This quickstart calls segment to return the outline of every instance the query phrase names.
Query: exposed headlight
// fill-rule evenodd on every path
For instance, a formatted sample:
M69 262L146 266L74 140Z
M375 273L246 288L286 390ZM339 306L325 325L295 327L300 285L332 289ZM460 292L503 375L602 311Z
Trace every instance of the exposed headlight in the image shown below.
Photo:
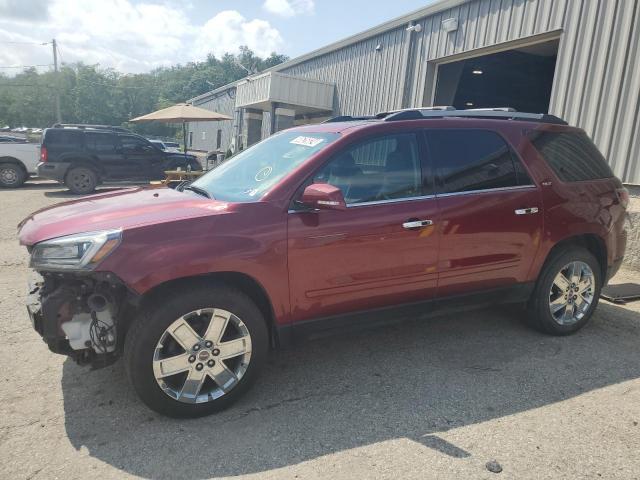
M41 242L35 245L31 254L30 267L39 270L91 270L102 260L108 256L121 242L122 230L110 230L71 235Z

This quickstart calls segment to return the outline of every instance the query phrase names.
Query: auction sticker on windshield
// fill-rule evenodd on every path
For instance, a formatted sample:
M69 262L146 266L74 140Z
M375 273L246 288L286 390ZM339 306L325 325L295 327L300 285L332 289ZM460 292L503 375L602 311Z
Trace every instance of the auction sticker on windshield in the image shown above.
M301 145L310 147L314 147L323 142L325 140L321 138L310 137L306 136L299 136L290 141L291 144Z

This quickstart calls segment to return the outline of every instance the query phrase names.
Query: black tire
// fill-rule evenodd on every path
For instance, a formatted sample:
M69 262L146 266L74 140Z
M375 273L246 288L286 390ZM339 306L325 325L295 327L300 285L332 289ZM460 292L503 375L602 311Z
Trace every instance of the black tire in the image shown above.
M543 268L537 281L535 289L529 301L527 312L528 316L528 323L533 327L545 333L558 336L573 334L586 325L597 307L603 280L602 267L594 255L583 247L573 246L557 252L548 259ZM551 290L555 277L565 266L574 261L578 261L586 263L593 273L595 286L592 301L582 317L574 323L561 325L551 313L549 304Z
M26 173L20 165L13 163L0 163L0 187L5 188L17 188L23 185L27 177Z
M92 169L85 167L72 167L67 173L65 177L65 184L73 194L88 194L94 192L98 182L98 176Z
M188 418L205 416L226 408L239 399L254 382L266 360L269 342L268 329L262 313L249 296L236 289L217 285L204 286L176 291L166 300L154 303L147 310L140 313L129 330L125 339L124 356L125 366L130 382L140 398L149 408L163 415L178 418ZM173 398L163 391L156 380L153 368L153 356L157 344L167 328L175 321L184 315L199 309L212 307L227 310L241 319L250 334L251 342L251 355L249 363L244 374L233 388L219 398L202 403L184 403Z

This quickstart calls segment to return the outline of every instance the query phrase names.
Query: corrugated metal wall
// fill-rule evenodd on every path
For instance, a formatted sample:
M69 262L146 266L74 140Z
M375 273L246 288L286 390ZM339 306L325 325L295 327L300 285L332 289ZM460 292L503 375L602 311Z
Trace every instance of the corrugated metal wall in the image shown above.
M400 100L401 68L404 49L405 32L404 28L392 30L381 35L280 71L287 74L315 79L336 84L336 93L334 97L334 111L335 115L346 114L362 115L377 111L383 111L396 108ZM382 49L376 52L376 45L381 45Z
M564 31L560 46L550 110L566 119L569 123L582 126L594 140L618 176L626 182L640 184L640 66L637 61L640 54L640 9L638 0L569 0L565 14Z
M217 122L193 122L189 124L189 131L193 133L193 143L191 148L199 150L211 151L216 148L217 133L218 129L222 129L221 149L225 150L229 147L233 134L233 121L221 121ZM197 106L228 115L234 118L235 104L235 86L226 91L218 94L213 98L210 98L201 103L193 103ZM204 131L204 139L201 137Z
M637 0L474 0L418 21L422 27L421 33L407 33L404 26L342 49L282 70L286 73L337 83L335 114L364 114L404 107L430 105L430 92L424 91L428 75L436 62L452 55L562 29L559 53L550 107L550 112L565 118L569 123L583 127L595 141L619 177L629 183L640 183L640 67L637 62L640 55L640 9ZM442 27L442 20L456 17L460 24L456 32L446 33ZM376 52L376 45L381 45L382 49Z
M350 114L359 115L400 108L431 104L431 91L425 93L425 86L435 70L435 64L453 55L550 32L561 31L560 46L549 112L565 118L569 123L583 127L596 142L618 176L626 182L640 184L640 114L640 15L639 0L472 0L458 6L418 20L423 31L411 33L405 31L405 25L326 54L299 63L276 68L283 73L335 83L334 115ZM456 17L460 24L456 31L448 33L442 28L442 20Z

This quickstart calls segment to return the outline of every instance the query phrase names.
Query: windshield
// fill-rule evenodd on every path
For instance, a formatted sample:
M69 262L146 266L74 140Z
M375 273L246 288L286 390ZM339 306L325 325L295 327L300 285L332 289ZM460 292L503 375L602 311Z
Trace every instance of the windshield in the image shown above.
M287 131L274 135L238 154L193 182L193 186L206 190L216 200L244 202L257 201L285 176L313 155L337 139L339 135L335 133L310 133L297 131Z

